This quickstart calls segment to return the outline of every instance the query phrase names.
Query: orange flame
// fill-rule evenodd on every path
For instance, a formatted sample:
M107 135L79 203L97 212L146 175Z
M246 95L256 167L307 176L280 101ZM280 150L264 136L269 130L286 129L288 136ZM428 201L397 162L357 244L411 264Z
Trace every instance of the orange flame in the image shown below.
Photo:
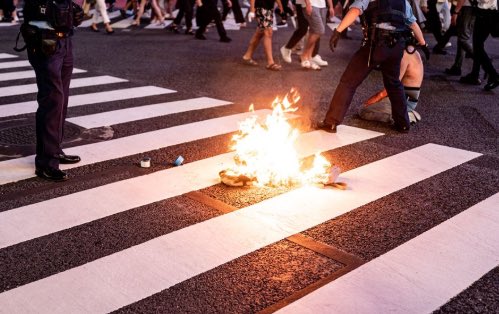
M295 148L295 143L299 135L298 130L294 129L287 121L286 114L299 110L295 105L300 99L298 93L293 89L282 100L277 97L272 103L273 113L266 116L263 122L258 121L258 116L252 116L240 123L239 132L231 138L235 144L231 147L235 152L235 159L236 167L229 172L236 176L244 176L253 179L255 185L261 186L266 185L270 186L319 183L327 182L329 169L332 165L320 154L315 155L313 164L306 169L301 161ZM254 105L250 105L250 112L254 109Z

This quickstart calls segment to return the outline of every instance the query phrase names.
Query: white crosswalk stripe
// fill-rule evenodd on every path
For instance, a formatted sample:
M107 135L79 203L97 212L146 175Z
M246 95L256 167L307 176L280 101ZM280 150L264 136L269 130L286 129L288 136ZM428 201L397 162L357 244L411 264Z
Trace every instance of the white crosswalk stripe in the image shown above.
M30 61L24 60L22 61L14 61L4 62L0 62L0 69L4 69L20 67L29 67L31 66L29 62Z
M4 73L0 73L0 82L3 81L15 80L20 79L35 78L35 72L32 70L28 70L26 71L20 71ZM87 71L75 68L73 70L73 74L84 73Z
M145 86L141 87L137 87L117 90L70 96L68 107L73 107L106 102L129 99L165 94L174 93L174 90L152 86ZM25 102L2 105L0 107L0 117L4 117L16 115L36 112L37 107L38 105L36 101L29 101Z
M149 300L152 296L243 258L289 237L313 228L342 216L355 223L349 214L382 199L393 199L397 193L411 186L428 182L445 173L467 165L480 157L480 153L429 143L405 150L401 149L385 158L372 161L342 173L340 180L348 184L349 189L342 191L328 188L300 187L232 211L156 235L123 248L113 248L87 260L69 261L52 269L42 269L20 284L11 284L0 276L0 313L107 313L140 301ZM417 313L434 311L499 265L499 218L497 193L392 249L291 303L287 302L279 311L289 313L384 313L388 312ZM187 162L181 167L171 167L138 174L106 184L88 187L75 185L60 196L45 196L43 200L18 199L15 193L8 196L25 205L14 204L0 212L0 274L11 279L19 264L29 273L30 256L41 254L46 247L35 243L63 243L62 235L83 232L101 233L105 227L93 225L101 221L113 221L138 208L181 197L189 193L215 186L220 182L218 172L234 164L234 152L228 152ZM263 117L271 110L258 110L254 113L239 113L183 124L64 149L66 153L82 156L82 162L72 165L61 165L62 170L85 166L98 169L100 165L129 156L191 144L197 141L210 142L215 137L237 131L241 121L254 114ZM137 99L136 107L71 117L67 121L87 129L133 124L137 121L179 113L231 105L230 101L204 97L150 103L149 96L168 97L174 90L152 86L124 88L104 85L101 92L70 96L70 107L99 104L128 99ZM384 134L341 124L336 135L318 131L300 134L296 149L302 158L321 152L348 150L349 145L363 146L383 138ZM34 177L34 155L0 161L0 188L21 186L35 181L16 182ZM0 106L0 118L35 112L37 104L33 93L31 101ZM96 77L89 73L83 78L73 79L71 88L123 82L128 80L109 76ZM36 92L36 84L18 85L0 88L0 98ZM0 82L33 77L33 71L13 71L0 74ZM48 252L58 256L77 253L65 251L68 247L77 249L81 243L73 243L58 252ZM24 61L0 62L0 68L21 67ZM23 261L11 256L12 250L23 252ZM175 312L177 308L161 308L161 312ZM15 57L0 53L0 60ZM117 227L126 233L128 226L124 224ZM101 250L96 243L92 250ZM42 189L57 189L48 185ZM254 308L247 308L247 312L254 312Z
M89 77L83 78L73 79L70 84L70 88L74 88L92 86L116 83L127 82L127 80L105 75L103 76ZM4 87L0 88L0 97L4 97L32 93L36 93L38 89L35 83L31 84L12 86Z
M156 104L113 111L97 114L66 119L67 121L86 128L93 128L140 120L155 117L176 113L223 106L231 104L230 102L204 97Z
M18 56L6 53L0 53L0 59L16 58L18 57Z

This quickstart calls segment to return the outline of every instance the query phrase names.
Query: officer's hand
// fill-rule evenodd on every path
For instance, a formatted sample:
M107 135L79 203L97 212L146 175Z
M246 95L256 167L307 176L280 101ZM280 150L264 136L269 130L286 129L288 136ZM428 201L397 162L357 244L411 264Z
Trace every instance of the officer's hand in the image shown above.
M340 38L341 34L342 33L338 32L336 28L333 31L333 33L330 39L329 44L331 51L334 52Z
M83 21L84 17L84 12L81 6L73 2L72 4L73 8L73 26L76 27L80 25Z
M429 61L430 57L430 51L427 44L423 45L418 45L418 46L424 54L427 61Z

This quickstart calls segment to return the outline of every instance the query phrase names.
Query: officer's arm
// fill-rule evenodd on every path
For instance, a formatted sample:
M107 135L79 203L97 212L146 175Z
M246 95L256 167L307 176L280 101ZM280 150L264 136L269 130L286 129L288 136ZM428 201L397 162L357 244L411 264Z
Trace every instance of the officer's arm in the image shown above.
M342 20L339 26L336 28L339 33L340 31L340 33L352 24L353 24L357 17L359 17L360 13L361 13L360 9L354 7L350 7L350 8L346 15Z
M426 44L423 34L419 26L416 22L413 22L410 26L411 30L413 31L414 35L418 42L421 46L425 46Z

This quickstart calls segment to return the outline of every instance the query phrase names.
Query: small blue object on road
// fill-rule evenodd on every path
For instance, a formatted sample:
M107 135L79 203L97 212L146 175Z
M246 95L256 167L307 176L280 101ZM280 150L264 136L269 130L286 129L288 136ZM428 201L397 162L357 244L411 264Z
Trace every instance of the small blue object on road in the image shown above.
M182 164L184 160L185 159L181 156L177 156L179 157L174 161L175 166L179 166L182 165Z

